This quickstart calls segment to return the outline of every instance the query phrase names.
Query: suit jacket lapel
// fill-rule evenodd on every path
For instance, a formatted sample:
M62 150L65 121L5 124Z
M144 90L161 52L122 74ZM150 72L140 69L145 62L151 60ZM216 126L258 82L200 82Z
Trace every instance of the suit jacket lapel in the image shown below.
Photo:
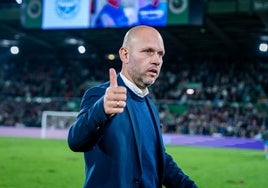
M141 144L141 136L140 131L141 131L139 126L138 123L137 117L133 107L133 104L131 102L127 101L127 105L126 107L129 114L130 120L131 120L130 122L133 129L133 131L136 143L138 155L139 157L139 162L141 168L142 151ZM130 98L130 97L131 96L127 97Z
M141 139L140 128L138 124L138 120L132 103L130 99L131 99L130 93L128 91L127 96L127 100L126 102L127 104L125 109L128 114L130 118L130 124L132 127L132 128L134 135L135 140L137 149L137 152L139 160L140 170L141 168L142 151L141 144ZM118 84L126 87L121 77L119 75L118 78Z
M150 111L153 116L153 120L155 127L154 127L156 132L157 140L158 151L159 161L160 162L159 167L160 168L158 172L159 178L162 177L163 174L162 174L164 167L163 168L164 162L164 144L162 138L162 134L160 126L160 122L157 109L153 108L155 106L153 102L147 97L146 96L146 101L148 105Z

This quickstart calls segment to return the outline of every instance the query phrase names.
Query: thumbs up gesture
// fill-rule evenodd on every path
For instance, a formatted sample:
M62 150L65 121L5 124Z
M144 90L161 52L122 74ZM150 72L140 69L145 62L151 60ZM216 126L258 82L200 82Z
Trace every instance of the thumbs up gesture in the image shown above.
M126 97L127 92L126 88L122 86L118 86L116 73L115 69L111 68L109 71L110 85L106 90L104 98L104 110L107 115L111 115L115 114L122 113L126 105L126 101L127 95Z

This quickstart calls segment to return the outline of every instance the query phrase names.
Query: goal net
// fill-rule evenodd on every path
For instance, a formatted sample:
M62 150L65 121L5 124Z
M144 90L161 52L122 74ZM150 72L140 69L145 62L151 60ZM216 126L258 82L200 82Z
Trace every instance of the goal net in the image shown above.
M71 125L75 120L78 114L78 112L62 111L44 111L42 112L41 127L41 138L49 138L47 137L59 138L66 137L66 134L68 130Z

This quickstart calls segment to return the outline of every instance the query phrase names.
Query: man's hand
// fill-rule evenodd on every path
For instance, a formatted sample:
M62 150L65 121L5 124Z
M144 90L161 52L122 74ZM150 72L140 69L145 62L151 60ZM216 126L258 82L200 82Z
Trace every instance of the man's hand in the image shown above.
M126 105L126 101L127 95L126 97L127 92L126 88L122 86L118 86L117 81L117 77L115 69L111 68L109 71L110 83L110 85L106 90L104 98L104 110L107 115L114 115L112 114L122 113Z

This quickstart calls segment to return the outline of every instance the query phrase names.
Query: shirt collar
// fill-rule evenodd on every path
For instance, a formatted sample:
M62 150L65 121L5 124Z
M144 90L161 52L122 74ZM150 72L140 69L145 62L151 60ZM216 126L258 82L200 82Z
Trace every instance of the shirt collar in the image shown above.
M147 87L145 92L141 92L143 91L140 89L133 83L129 80L120 72L120 75L123 81L127 87L131 90L137 95L140 97L145 97L148 93L149 95L149 91Z

